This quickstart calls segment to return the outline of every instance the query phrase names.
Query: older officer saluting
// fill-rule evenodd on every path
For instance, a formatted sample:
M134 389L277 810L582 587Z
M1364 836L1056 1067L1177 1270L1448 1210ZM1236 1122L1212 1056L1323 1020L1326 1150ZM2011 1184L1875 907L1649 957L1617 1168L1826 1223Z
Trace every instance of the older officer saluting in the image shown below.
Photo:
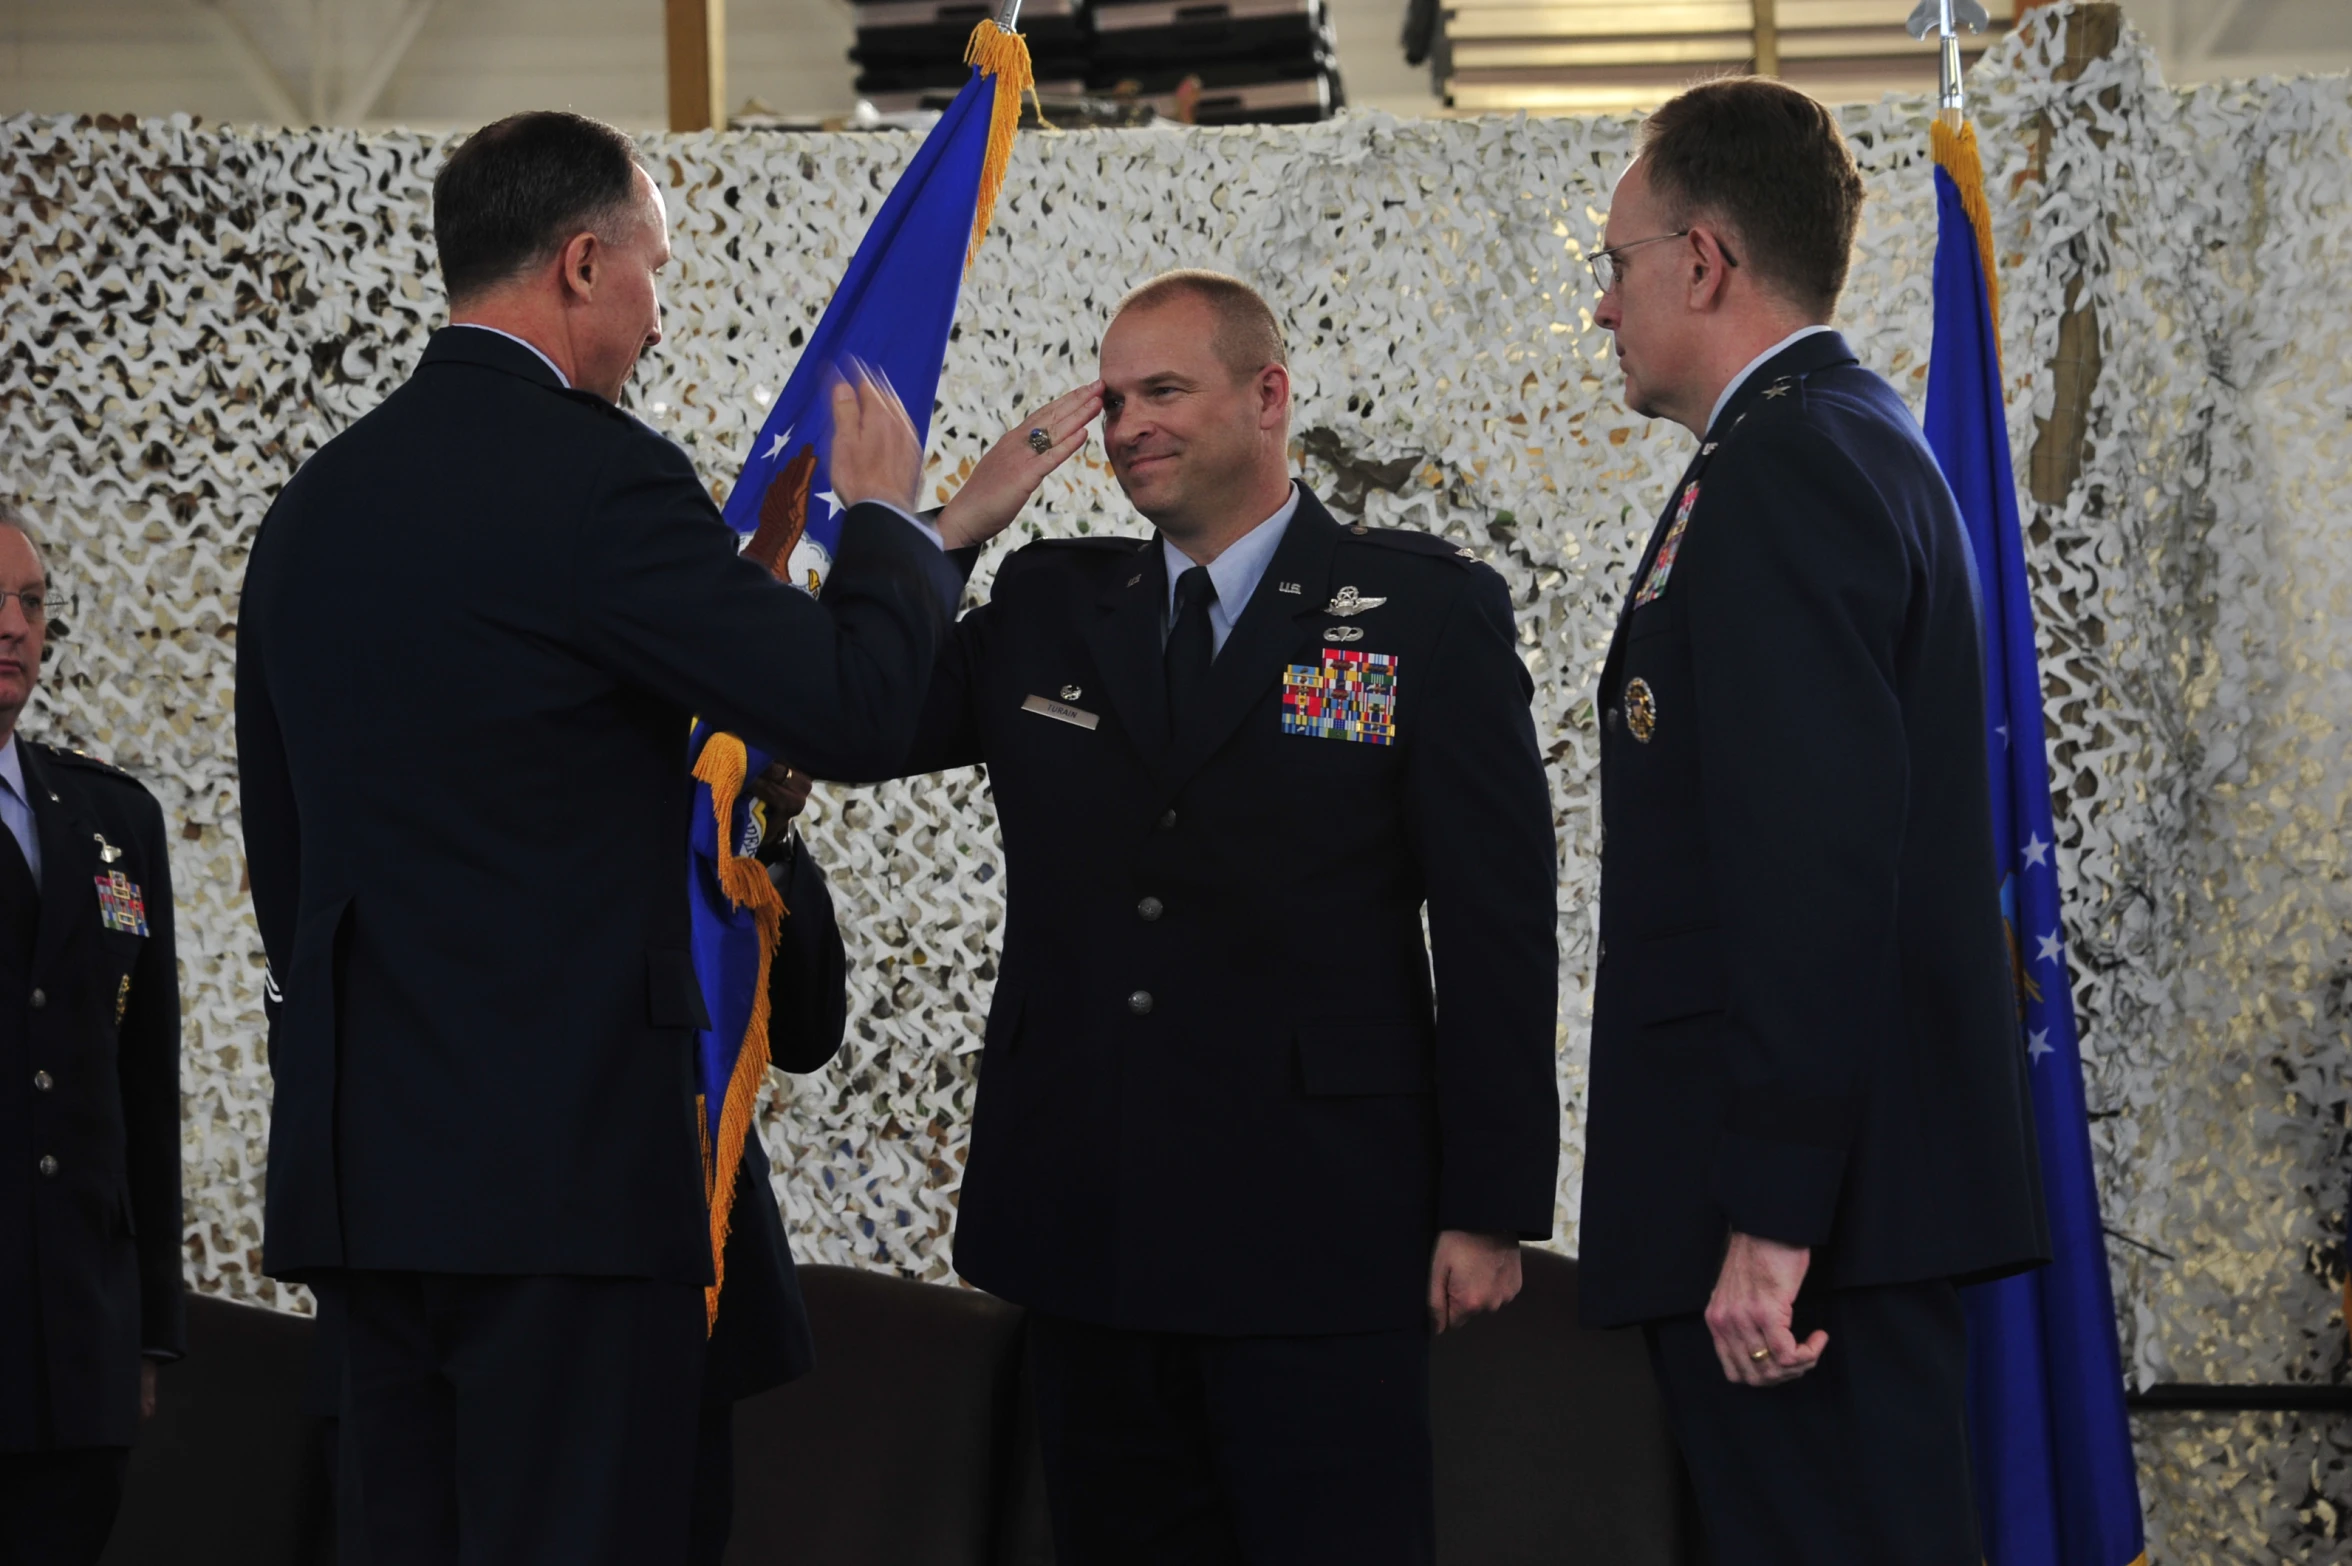
M1829 329L1859 219L1861 180L1828 111L1778 82L1739 78L1697 87L1654 114L1617 189L1595 267L1633 410L1684 425L1701 441L1643 556L1600 680L1605 847L1582 1233L1582 1311L1596 1326L1642 1322L1718 1562L1980 1566L1964 1425L1965 1334L1955 1283L2017 1270L2045 1256L2045 1236L1991 835L1977 623L1961 519L1930 452L1900 398Z
M128 775L75 753L32 743L15 731L37 681L54 608L42 556L20 515L0 504L0 1125L0 1560L32 1566L87 1566L100 1557L119 1506L130 1446L143 1412L153 1413L155 1363L183 1353L178 1058L181 1020L163 813L153 795Z
M670 255L661 198L619 131L563 113L502 120L466 139L435 179L434 226L452 314L403 388L312 457L275 503L254 545L240 620L237 707L244 817L257 918L284 1001L276 1022L265 1263L274 1275L328 1280L348 1301L347 1440L355 1445L371 1557L384 1562L661 1563L684 1555L711 1270L694 1083L694 1030L707 1020L689 952L685 888L688 718L697 713L813 769L880 766L906 749L959 584L933 536L908 517L921 455L906 415L880 387L840 388L831 474L850 510L822 604L744 560L682 450L612 406L641 354L661 339L656 275Z
M956 1266L972 1282L1027 1306L1058 1560L1069 1566L1429 1562L1434 1540L1426 1374L1429 1332L1509 1301L1519 1285L1518 1241L1550 1234L1557 1149L1553 828L1507 593L1495 573L1436 537L1339 524L1287 471L1290 384L1276 319L1253 290L1215 273L1168 273L1130 295L1103 336L1100 385L1071 394L998 444L939 520L951 543L986 539L1008 523L1045 473L1079 447L1098 403L1113 471L1154 536L1041 541L1004 562L989 605L966 616L942 659L907 773L987 763L1009 861L1008 919L958 1220Z

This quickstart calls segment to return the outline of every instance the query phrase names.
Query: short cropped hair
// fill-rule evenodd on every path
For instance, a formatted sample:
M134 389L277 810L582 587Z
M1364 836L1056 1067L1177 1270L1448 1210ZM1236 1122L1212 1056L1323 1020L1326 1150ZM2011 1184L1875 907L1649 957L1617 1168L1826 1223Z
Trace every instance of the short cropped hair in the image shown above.
M4 498L0 498L0 526L16 530L27 540L46 574L46 552L39 534L22 510Z
M1679 229L1701 214L1720 221L1736 244L1735 260L1791 302L1824 320L1834 311L1845 282L1864 198L1863 183L1837 123L1825 107L1804 93L1772 79L1748 76L1707 81L1680 94L1651 115L1639 132L1639 155L1650 183Z
M532 111L509 116L468 135L442 166L433 184L433 226L447 293L452 302L467 300L548 260L581 231L610 234L626 219L636 198L637 158L629 136L608 124L564 111Z
M1194 297L1209 306L1216 319L1213 348L1236 377L1249 377L1269 365L1287 365L1286 347L1276 317L1264 298L1246 282L1226 274L1204 269L1180 269L1162 273L1130 291L1118 304L1113 319L1131 310L1158 306L1180 297Z

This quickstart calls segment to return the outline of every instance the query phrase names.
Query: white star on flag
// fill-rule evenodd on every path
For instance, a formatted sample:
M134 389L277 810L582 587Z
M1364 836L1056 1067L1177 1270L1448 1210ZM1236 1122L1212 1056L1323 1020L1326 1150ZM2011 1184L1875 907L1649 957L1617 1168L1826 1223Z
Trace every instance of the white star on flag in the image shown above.
M2029 840L2023 847L2025 863L2030 866L2046 866L2048 851L2053 845L2038 839L2038 830L2029 836Z
M2061 961L2059 931L2054 930L2038 938L2039 946L2037 960L2055 964Z
M789 428L773 437L771 447L765 455L765 460L774 461L786 448L792 432Z
M2028 1051L2030 1059L2037 1063L2041 1057L2054 1052L2053 1047L2047 1042L2049 1029L2032 1030L2029 1035Z
M825 502L828 507L828 519L840 512L842 508L836 492L829 489L818 493L817 498Z

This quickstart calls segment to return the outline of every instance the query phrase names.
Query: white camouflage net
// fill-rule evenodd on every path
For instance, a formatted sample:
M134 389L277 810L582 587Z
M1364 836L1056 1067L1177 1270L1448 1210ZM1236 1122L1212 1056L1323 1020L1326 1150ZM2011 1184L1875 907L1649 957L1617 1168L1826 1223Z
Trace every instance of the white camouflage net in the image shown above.
M2352 663L2352 342L2336 292L2352 277L2352 90L2341 77L2168 90L2136 38L2071 82L2057 72L2064 14L2043 13L1974 74L2000 246L2013 443L2021 470L2055 394L2050 364L2070 285L2096 308L2102 354L2083 469L2062 503L2029 508L2071 951L2127 1366L2137 1380L2342 1380L2347 1367L2338 1307L2352 1001L2352 877L2347 873ZM188 1272L197 1289L306 1309L257 1271L268 1086L237 812L230 690L237 589L253 529L296 464L402 380L442 311L427 222L440 138L18 117L0 122L10 173L0 345L0 478L47 529L58 582L83 598L27 730L89 747L144 776L174 821L184 989ZM1264 288L1290 331L1305 473L1338 510L1467 542L1510 580L1554 784L1562 902L1560 1248L1575 1250L1597 864L1594 681L1628 571L1688 448L1682 432L1625 413L1583 262L1635 127L1629 117L1400 123L1376 114L1298 129L1024 135L995 229L968 281L931 436L941 494L1003 426L1090 372L1102 318L1126 288L1169 265L1214 265ZM978 777L963 773L817 797L810 834L832 873L853 958L851 1038L834 1067L771 1091L762 1124L800 1255L943 1281L1002 902L1002 858ZM669 187L676 243L666 340L632 395L722 491L913 139L746 134L650 137L647 160ZM2166 1414L2136 1419L2154 1560L2346 1562L2352 1436L2320 1417ZM1923 99L1846 112L1872 197L1841 326L1915 403L1924 391L1934 219ZM1093 451L1050 484L1018 531L1140 530ZM2052 127L2037 177L2025 177L2039 119Z

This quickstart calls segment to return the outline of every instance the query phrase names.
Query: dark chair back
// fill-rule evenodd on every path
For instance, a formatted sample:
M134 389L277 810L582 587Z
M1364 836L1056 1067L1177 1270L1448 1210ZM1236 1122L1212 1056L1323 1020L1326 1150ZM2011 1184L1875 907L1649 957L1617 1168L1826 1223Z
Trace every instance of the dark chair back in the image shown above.
M807 1377L736 1405L736 1518L726 1558L730 1566L775 1566L820 1561L872 1566L992 1566L1004 1497L1014 1492L1024 1453L1018 1443L1021 1311L968 1288L913 1283L845 1267L811 1266L799 1270L818 1355Z
M1679 1566L1698 1558L1685 1480L1639 1330L1592 1332L1577 1322L1577 1264L1550 1252L1523 1252L1524 1291L1510 1306L1437 1337L1432 1352L1432 1403L1437 1485L1438 1559L1442 1566Z
M304 1410L313 1327L310 1319L193 1294L187 1300L188 1356L161 1371L156 1416L142 1428L131 1455L125 1499L101 1566L149 1566L155 1562L234 1561L247 1566L295 1566L310 1559L326 1519L319 1510L327 1502L315 1421Z

